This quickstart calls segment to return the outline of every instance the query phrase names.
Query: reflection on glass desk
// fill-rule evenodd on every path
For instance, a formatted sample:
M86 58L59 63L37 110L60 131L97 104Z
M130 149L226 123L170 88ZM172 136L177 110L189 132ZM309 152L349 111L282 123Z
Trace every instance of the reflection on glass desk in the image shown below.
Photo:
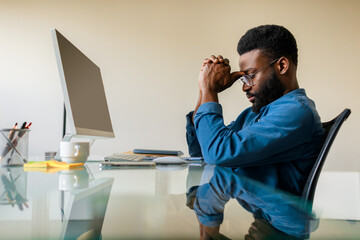
M235 172L230 168L206 166L203 174L212 176L209 181L191 189L197 194L190 193L189 207L193 208L199 220L201 234L210 238L218 238L225 237L218 231L223 221L225 205L231 199L235 199L244 209L253 214L254 220L245 236L245 239L256 239L260 236L266 236L271 239L301 239L308 238L311 232L315 231L318 227L318 220L311 214L311 207L303 203L300 198L294 196L260 183Z
M210 165L163 168L140 168L100 170L98 163L87 163L85 168L50 173L36 172L25 172L20 167L0 168L0 239L210 239L356 239L360 239L360 218L347 219L328 214L326 207L317 212L322 206L321 202L314 204L315 213L311 211L312 203L303 203L298 197L267 185L245 176L244 172ZM320 198L337 194L329 191L320 180L317 190L321 194ZM354 206L350 206L355 212L360 210L359 201ZM340 198L337 198L339 208L343 207ZM325 175L328 181L330 175ZM336 191L336 185L331 190ZM358 187L356 195L360 192Z
M1 181L0 188L1 199L0 236L1 239L101 239L101 231L113 182L113 178L94 178L88 169L83 167L70 170L59 171L55 173L35 172L24 172L21 167L11 167L7 168L0 168Z

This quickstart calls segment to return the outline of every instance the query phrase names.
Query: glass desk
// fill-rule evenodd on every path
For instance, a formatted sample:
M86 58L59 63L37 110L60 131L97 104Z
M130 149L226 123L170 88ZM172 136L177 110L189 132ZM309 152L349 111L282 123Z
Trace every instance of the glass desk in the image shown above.
M320 177L315 204L304 204L297 197L275 189L234 172L232 169L212 166L165 166L161 168L99 169L99 163L89 162L82 168L74 170L49 173L31 171L26 173L20 167L0 168L0 239L212 239L360 239L360 222L357 214L360 210L360 199L354 199L354 205L350 207L347 199L336 198L336 186L329 189ZM337 206L341 208L345 204L353 210L347 215L339 215L331 209L331 202L323 201L330 196L335 196ZM351 192L355 197L360 196L359 177L355 183L356 193ZM324 176L327 182L339 176L333 173ZM308 210L312 208L317 212L317 217Z

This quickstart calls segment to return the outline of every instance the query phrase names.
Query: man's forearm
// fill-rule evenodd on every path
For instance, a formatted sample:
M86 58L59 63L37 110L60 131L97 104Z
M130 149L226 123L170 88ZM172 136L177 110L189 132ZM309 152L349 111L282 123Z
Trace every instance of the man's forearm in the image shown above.
M201 102L200 106L201 105L208 102L219 102L218 97L218 93L212 90L206 89L202 89L201 92Z
M202 95L201 90L200 88L199 93L198 100L192 116L192 122L194 125L194 117L198 109L201 105L201 100L202 98L201 93Z
M218 98L218 94L216 92L212 92L207 90L204 90L200 89L199 91L199 95L197 103L192 117L192 121L194 124L194 117L199 107L203 104L207 102L219 102Z

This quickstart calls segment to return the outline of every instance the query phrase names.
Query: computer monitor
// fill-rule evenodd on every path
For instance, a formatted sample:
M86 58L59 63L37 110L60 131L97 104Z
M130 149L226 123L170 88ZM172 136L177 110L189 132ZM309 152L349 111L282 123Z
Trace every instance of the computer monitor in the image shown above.
M87 137L91 139L100 138L115 138L113 130L108 107L105 92L101 75L100 68L95 64L84 54L59 32L55 29L51 29L51 33L53 41L56 58L63 92L66 111L68 119L68 127L70 132L66 133L64 139L69 141L73 137Z

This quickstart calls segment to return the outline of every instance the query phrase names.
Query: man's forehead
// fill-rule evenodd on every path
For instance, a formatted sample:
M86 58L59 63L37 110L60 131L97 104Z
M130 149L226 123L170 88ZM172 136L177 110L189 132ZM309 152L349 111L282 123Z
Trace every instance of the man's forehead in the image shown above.
M245 73L253 69L263 61L267 60L265 58L265 57L260 49L255 49L240 55L239 62L240 71Z

